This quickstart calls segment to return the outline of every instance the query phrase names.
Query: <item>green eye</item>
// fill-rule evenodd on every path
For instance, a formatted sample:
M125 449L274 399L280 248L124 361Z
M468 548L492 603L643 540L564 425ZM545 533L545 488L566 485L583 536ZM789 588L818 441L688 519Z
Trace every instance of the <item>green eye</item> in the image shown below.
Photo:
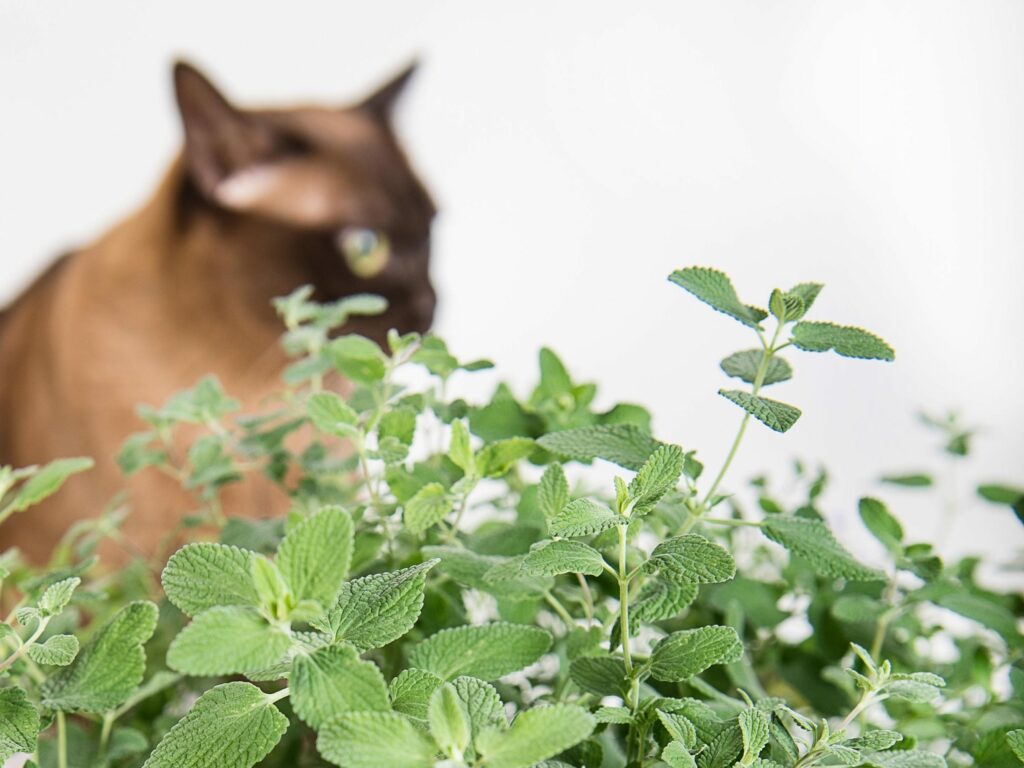
M341 231L338 237L338 244L348 267L356 277L365 279L374 277L382 272L388 261L390 254L390 244L385 234L378 230L355 227L350 227Z

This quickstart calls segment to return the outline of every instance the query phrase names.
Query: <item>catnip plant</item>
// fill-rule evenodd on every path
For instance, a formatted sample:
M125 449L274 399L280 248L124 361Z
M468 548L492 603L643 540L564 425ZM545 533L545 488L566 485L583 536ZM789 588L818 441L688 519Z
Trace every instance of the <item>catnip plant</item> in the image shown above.
M823 286L809 282L770 293L766 310L741 302L729 278L715 269L692 267L673 272L669 281L750 331L753 346L722 359L722 373L746 386L719 390L742 411L731 448L714 473L706 473L696 451L653 437L649 412L629 402L598 411L595 385L576 382L554 351L542 349L538 384L524 400L503 384L482 405L449 396L451 379L491 367L489 360L461 362L438 336L389 334L386 346L342 330L349 317L382 311L383 300L363 295L318 305L306 287L276 302L291 363L279 395L265 413L238 417L239 404L211 376L160 406L139 409L148 429L128 438L118 460L126 473L163 471L195 495L197 510L176 533L183 547L113 573L95 559L100 542L119 538L120 504L70 531L47 569L30 569L11 550L0 557L7 617L0 627L0 760L24 752L37 767L247 768L254 765L426 768L733 768L1010 766L1024 763L1024 675L1020 596L995 593L979 585L973 558L946 565L928 543L912 542L882 495L894 487L932 489L927 472L894 473L859 503L860 519L886 553L877 567L860 562L835 538L820 508L828 474L795 465L796 500L761 477L752 481L753 510L728 473L752 420L783 433L800 419L800 409L763 394L794 376L788 357L804 352L880 361L895 359L890 345L861 328L808 319ZM29 510L90 462L73 458L38 468L0 470L0 520ZM274 480L291 503L286 516L262 520L224 516L220 493L255 472ZM1010 486L989 483L979 494L1020 514L1024 494ZM595 486L586 467L597 463L617 468L609 487ZM966 618L973 631L951 637L938 615ZM205 429L183 455L171 450L181 430ZM783 626L797 619L813 628L805 638L787 642ZM945 639L956 646L953 658L935 658L930 644Z

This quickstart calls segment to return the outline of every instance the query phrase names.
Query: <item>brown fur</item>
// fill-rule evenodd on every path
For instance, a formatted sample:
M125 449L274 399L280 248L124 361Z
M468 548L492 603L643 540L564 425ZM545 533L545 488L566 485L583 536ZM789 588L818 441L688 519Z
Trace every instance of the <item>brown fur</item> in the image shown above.
M97 469L72 479L64 490L39 508L16 516L0 527L0 548L16 545L39 562L74 520L97 514L125 482L113 459L126 435L143 427L134 410L138 403L159 404L206 373L217 373L227 391L251 409L276 386L285 360L277 345L282 329L269 301L309 282L323 301L362 291L383 294L392 305L385 317L365 319L347 328L381 340L389 327L423 332L432 320L435 299L427 272L433 203L409 167L388 124L389 109L408 76L407 71L356 107L244 112L233 107L193 68L178 64L175 83L186 132L186 147L146 206L90 246L58 260L0 316L0 464L26 466L65 456L93 456ZM141 552L148 553L194 503L169 479L149 470L134 478L126 537ZM357 279L339 254L335 236L346 226L370 227L387 234L393 253L380 275ZM224 500L229 514L266 514L281 506L266 487L249 484Z

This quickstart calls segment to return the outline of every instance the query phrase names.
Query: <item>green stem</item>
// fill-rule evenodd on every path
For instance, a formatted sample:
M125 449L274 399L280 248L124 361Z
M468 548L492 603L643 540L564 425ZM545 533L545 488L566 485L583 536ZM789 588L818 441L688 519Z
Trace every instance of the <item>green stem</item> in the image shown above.
M98 751L98 759L102 762L106 755L111 731L116 718L116 713L112 710L104 714Z
M618 526L619 546L618 580L619 588L619 618L620 640L623 652L625 669L629 678L633 677L633 667L630 648L629 623L629 578L626 570L627 540L627 526ZM626 702L632 707L636 702Z
M289 696L290 694L290 690L287 686L279 691L271 694L267 694L267 696L269 703L274 703Z
M66 717L64 711L58 711L56 716L58 731L58 768L68 768L67 744L66 721Z
M544 593L545 600L556 612L565 624L567 629L570 631L576 628L576 624L574 619L561 602L549 591Z
M36 630L6 659L0 663L0 672L2 672L14 664L18 659L22 657L29 647L35 643L42 634L49 622L49 618L44 618L39 620Z

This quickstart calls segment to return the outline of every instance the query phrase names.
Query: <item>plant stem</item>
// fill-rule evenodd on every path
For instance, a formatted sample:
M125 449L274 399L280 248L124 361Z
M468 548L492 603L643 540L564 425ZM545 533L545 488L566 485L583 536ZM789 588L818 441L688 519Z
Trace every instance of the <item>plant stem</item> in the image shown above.
M561 602L549 591L544 593L545 600L556 612L565 624L567 629L571 631L577 627L574 619Z
M68 768L67 746L66 717L64 711L58 711L56 716L58 729L58 768Z
M584 606L585 614L589 624L593 624L594 618L593 603L593 596L585 576L581 573L577 573L576 575L581 588L584 600Z
M104 714L98 750L98 758L102 761L106 756L111 730L116 718L116 713L112 710Z
M268 701L271 703L276 703L276 702L289 696L290 694L290 690L287 686L279 691L271 694L267 694Z
M629 578L626 571L627 537L627 526L618 525L619 547L618 579L619 587L619 618L620 640L623 652L625 670L631 679L633 675L633 667L630 648L629 627Z
M43 618L38 620L38 625L35 631L6 659L0 662L0 672L4 671L14 664L18 659L22 657L29 647L37 641L42 634L49 622L49 618Z

